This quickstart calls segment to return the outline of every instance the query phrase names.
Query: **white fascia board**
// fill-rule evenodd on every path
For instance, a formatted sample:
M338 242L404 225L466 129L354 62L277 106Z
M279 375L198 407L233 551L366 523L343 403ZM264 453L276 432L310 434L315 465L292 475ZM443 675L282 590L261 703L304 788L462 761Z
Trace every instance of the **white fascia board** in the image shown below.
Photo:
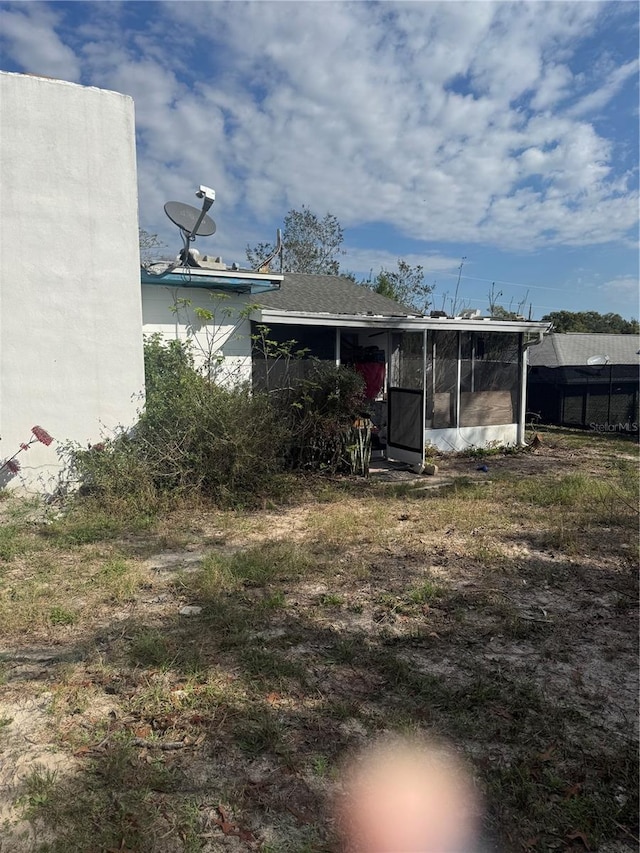
M262 308L251 312L251 319L257 322L268 324L273 323L288 325L304 325L349 328L378 328L421 331L426 329L433 330L446 330L508 332L525 333L530 332L543 334L549 331L550 324L545 322L523 321L508 321L485 319L430 318L417 316L353 315L304 312Z
M199 277L216 276L222 278L255 280L281 283L284 279L284 275L280 274L262 273L249 271L226 269L218 269L214 267L178 267L172 272Z
M350 328L374 328L421 329L423 326L415 325L423 318L415 317L396 317L377 315L361 315L331 314L290 311L284 311L273 309L259 309L251 313L251 320L262 323L272 323L294 325L302 325Z

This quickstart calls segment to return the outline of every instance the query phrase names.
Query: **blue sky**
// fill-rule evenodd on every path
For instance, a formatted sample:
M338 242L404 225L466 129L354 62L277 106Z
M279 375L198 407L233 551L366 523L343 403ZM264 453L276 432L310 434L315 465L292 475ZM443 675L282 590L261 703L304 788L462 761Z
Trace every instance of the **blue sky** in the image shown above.
M306 205L321 216L329 210L346 230L341 268L363 277L402 258L424 265L428 282L436 282L435 307L453 294L461 258L466 256L459 293L469 306L486 309L492 280L505 306L532 302L534 318L555 309L612 311L638 317L638 4L633 2L433 2L388 3L278 2L110 2L0 3L0 66L5 70L40 74L131 94L136 104L140 225L160 235L173 251L180 247L177 231L163 215L163 202L172 199L198 204L193 193L200 183L215 187L217 235L198 241L200 250L244 263L246 244L272 239L287 210Z

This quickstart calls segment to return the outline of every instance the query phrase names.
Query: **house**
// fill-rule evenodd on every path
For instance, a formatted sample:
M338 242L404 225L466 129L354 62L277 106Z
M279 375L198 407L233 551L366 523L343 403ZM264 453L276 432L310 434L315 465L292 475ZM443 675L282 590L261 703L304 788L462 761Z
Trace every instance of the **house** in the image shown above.
M0 258L0 436L0 459L7 461L18 450L21 470L1 469L0 483L50 490L64 467L64 444L71 441L86 446L135 423L144 398L143 332L192 340L202 363L221 381L264 384L266 366L276 376L273 353L255 343L267 328L268 340L303 351L294 368L303 373L311 357L354 366L365 378L372 415L380 427L389 458L420 464L429 445L455 451L490 443L515 444L524 441L525 383L528 346L541 340L547 324L477 319L424 317L342 277L296 275L232 268L208 256L193 262L184 231L185 253L180 263L140 270L138 238L134 108L132 98L117 93L36 76L0 72L0 184L0 235L3 251ZM34 426L41 427L58 441L36 443L22 453ZM180 216L187 206L178 204L172 211ZM193 230L202 221L197 210Z
M49 445L37 442L16 457L21 470L14 473L6 467L0 472L0 484L47 490L54 486L65 459L59 453L63 442L96 443L106 431L134 423L144 387L138 235L134 110L133 99L118 93L35 76L0 72L0 245L0 362L0 461L11 457L29 438L33 425L41 426L57 440Z
M528 409L546 423L590 429L596 431L637 433L639 425L640 335L572 333L552 333L531 352L528 382Z
M264 386L265 376L278 360L277 351L284 346L303 353L296 363L300 372L311 357L339 365L350 364L365 376L372 418L386 441L386 457L420 466L429 447L448 452L492 445L524 444L526 401L527 352L531 345L538 344L549 327L548 323L470 318L427 317L371 291L343 276L259 273L226 268L215 261L206 269L173 268L170 282L142 271L143 332L192 340L197 356L224 381L250 381L257 387ZM260 330L265 330L271 352L260 347Z

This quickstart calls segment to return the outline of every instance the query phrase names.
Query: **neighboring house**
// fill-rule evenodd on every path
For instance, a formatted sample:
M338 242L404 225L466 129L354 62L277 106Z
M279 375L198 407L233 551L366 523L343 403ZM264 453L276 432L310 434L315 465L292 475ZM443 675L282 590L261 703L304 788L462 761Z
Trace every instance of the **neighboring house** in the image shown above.
M192 339L196 353L226 381L250 381L262 388L278 362L275 351L282 345L305 353L297 362L297 371L302 373L310 358L354 366L365 377L373 420L382 430L388 458L420 465L429 445L444 451L458 451L495 444L512 445L524 443L526 399L527 349L538 343L549 326L545 323L423 316L344 277L286 273L281 275L226 269L220 263L214 268L173 270L170 282L143 272L143 321L145 334L159 333L168 338ZM268 351L256 344L262 328L268 330ZM201 321L208 311L216 316L208 322Z
M531 352L528 382L529 396L528 409L546 423L585 428L600 431L638 432L639 418L639 397L640 335L574 333L554 334L545 338L544 342Z
M134 106L130 96L46 78L0 72L0 364L0 461L12 456L29 437L33 426L40 425L58 440L47 446L39 442L17 456L22 470L15 476L5 467L0 476L0 486L7 484L50 489L61 469L60 442L98 442L103 432L134 423L144 387L137 211Z

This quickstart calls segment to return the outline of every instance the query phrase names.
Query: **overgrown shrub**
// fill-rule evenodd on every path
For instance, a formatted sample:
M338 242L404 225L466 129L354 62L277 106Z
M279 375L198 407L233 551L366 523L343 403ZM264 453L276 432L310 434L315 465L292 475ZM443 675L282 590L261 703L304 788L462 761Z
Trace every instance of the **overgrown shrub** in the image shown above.
M291 439L289 458L291 467L333 471L350 469L350 455L347 448L348 436L355 417L364 408L364 379L353 370L318 361L313 365L306 378L296 381L288 395L278 398L280 408L289 411Z
M74 448L71 464L83 492L125 508L128 503L143 511L160 507L167 499L188 494L206 495L221 504L250 504L282 495L286 470L298 468L336 470L349 462L344 440L354 413L361 409L363 381L356 373L317 362L306 377L281 394L253 393L248 384L229 387L214 384L196 370L188 343L177 341L163 342L158 335L145 340L146 405L134 429L89 449Z
M211 383L195 370L188 345L178 341L163 343L155 336L145 342L146 406L133 431L87 450L76 449L73 455L74 466L85 492L114 498L132 496L148 505L162 500L163 496L198 492L222 503L246 503L269 496L282 485L277 476L283 472L288 429L264 395L252 395L248 386L226 388Z

